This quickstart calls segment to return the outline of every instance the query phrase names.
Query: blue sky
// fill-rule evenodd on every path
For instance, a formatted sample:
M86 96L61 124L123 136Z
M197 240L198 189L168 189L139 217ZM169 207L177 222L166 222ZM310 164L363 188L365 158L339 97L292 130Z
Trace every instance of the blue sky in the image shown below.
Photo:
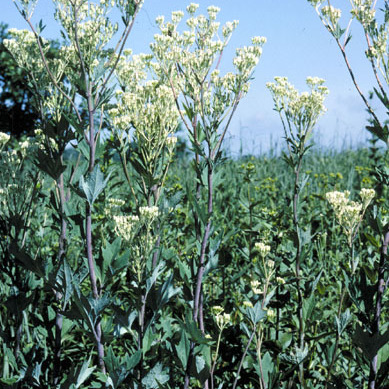
M263 54L254 76L249 94L242 100L230 129L227 141L235 154L242 140L244 152L256 154L268 149L270 142L282 144L282 128L277 113L273 111L272 99L265 86L266 82L273 80L274 76L286 76L300 90L304 89L306 76L316 76L326 79L326 84L331 91L326 101L327 113L320 119L316 132L317 142L328 147L342 147L343 143L355 145L367 138L365 127L367 116L363 103L353 86L336 43L321 23L314 10L306 0L197 0L203 13L209 5L215 5L221 8L219 19L222 23L229 20L239 19L240 23L230 42L229 50L223 59L224 65L228 68L236 47L250 44L250 37L260 35L268 38L263 50ZM145 0L143 8L137 20L128 44L136 53L148 51L148 46L158 30L154 22L157 15L170 15L171 11L184 9L189 2L181 0ZM364 55L364 39L356 22L352 26L353 38L349 44L350 60L361 87L367 93L373 85L371 71ZM42 19L47 25L44 35L50 38L58 38L58 31L53 20L52 0L39 0L34 21ZM7 23L10 27L27 28L11 0L2 0L0 20ZM349 6L349 0L337 0L334 5L347 10ZM347 25L348 20L344 16L343 26Z

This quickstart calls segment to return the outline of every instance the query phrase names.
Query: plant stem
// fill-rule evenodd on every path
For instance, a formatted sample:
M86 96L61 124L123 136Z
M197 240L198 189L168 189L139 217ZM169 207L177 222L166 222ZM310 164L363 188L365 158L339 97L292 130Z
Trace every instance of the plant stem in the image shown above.
M300 173L301 167L304 150L304 142L301 147L302 151L300 151L297 157L298 158L297 163L294 170L295 178L294 183L293 206L293 222L297 238L297 250L295 259L296 263L296 285L298 297L298 313L299 327L298 331L299 337L299 348L302 349L304 348L304 331L303 308L303 299L301 289L300 279L301 261L301 240L299 222L298 208L299 200L299 195L300 187L299 189ZM299 377L300 383L304 388L304 365L302 361L299 365Z
M194 296L193 321L198 324L200 324L200 329L204 334L203 309L202 285L205 268L205 259L212 222L211 217L213 209L213 169L210 162L208 162L208 181L207 179L208 187L208 205L207 203L208 219L207 224L202 238L196 283ZM189 373L190 365L193 359L193 355L195 344L193 341L191 343L187 369L185 377L184 388L185 389L189 388Z
M59 245L58 260L61 264L66 251L66 237L67 223L65 217L65 205L66 201L64 183L64 178L62 173L59 178L57 185L59 195L59 199L61 212L59 216L60 219L61 229L59 240ZM54 369L53 380L54 385L58 384L61 378L61 354L62 350L61 346L62 334L63 316L58 307L56 311L55 326L55 335L54 358L53 365ZM61 292L55 291L55 298L58 306L62 297ZM61 164L62 162L62 155L61 157Z
M214 389L214 372L216 365L221 339L223 329L221 329L218 336L217 344L215 354L213 359L213 363L210 372L210 379L211 389Z
M260 326L258 331L257 350L257 357L258 359L261 376L260 379L260 388L262 389L266 389L266 383L264 377L263 370L261 353L261 349L263 337L263 333L261 329L261 327Z
M336 360L336 354L339 346L340 336L339 332L337 330L335 345L330 364L327 373L326 382L324 388L325 389L327 389L328 385L330 382L331 377L333 368ZM346 288L343 288L342 291L339 303L337 315L337 318L340 319L341 312L342 310L343 302L346 292Z
M240 376L240 372L243 366L243 364L249 348L256 332L256 326L254 326L252 333L249 339L243 354L239 364L235 379L233 385L232 389L236 389L237 384Z
M386 260L389 242L389 231L387 231L384 236L383 243L382 241L380 260L378 272L378 276L376 296L376 303L373 323L372 326L372 336L378 336L380 328L380 321L382 306L382 301L385 290L385 281L384 276L386 264ZM368 388L371 389L375 389L376 387L377 372L378 352L370 359L370 368Z

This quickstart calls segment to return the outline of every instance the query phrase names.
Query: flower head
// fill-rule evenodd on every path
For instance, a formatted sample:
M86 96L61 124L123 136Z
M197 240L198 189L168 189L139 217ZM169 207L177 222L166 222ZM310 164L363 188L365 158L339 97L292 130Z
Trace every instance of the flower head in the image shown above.
M256 242L255 244L255 248L259 253L262 257L266 257L270 252L271 251L271 247L268 245L262 242Z
M7 143L10 139L10 136L8 134L1 132L0 133L0 147L1 147Z
M359 227L360 223L361 223L365 212L368 206L375 195L375 191L372 189L367 189L363 188L360 192L360 196L363 202L361 203L349 200L350 192L348 191L341 192L337 191L329 192L326 194L326 198L334 210L337 220L343 229L348 239L349 246L351 246Z
M119 236L120 236L126 241L131 241L134 236L134 235L139 224L139 219L137 216L131 215L115 215L114 214L113 219L115 223L115 230Z

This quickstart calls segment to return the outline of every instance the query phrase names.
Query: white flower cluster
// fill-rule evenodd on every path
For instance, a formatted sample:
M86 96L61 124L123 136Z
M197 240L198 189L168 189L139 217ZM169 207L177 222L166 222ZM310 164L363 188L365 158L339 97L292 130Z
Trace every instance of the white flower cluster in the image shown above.
M117 198L111 198L107 200L110 207L121 207L125 205L125 201L121 199Z
M337 25L338 22L341 17L341 10L333 7L332 5L326 5L328 6L323 6L321 9L321 14L327 25L333 26L333 27Z
M115 5L115 2L102 1L98 4L88 1L76 2L69 0L56 0L56 10L55 17L63 26L69 39L69 46L62 46L62 51L66 54L67 58L71 61L74 68L80 68L80 58L78 52L80 50L84 62L87 69L91 74L103 59L102 56L103 50L118 29L118 23L113 24L107 16L109 9L109 5ZM77 19L74 19L75 14Z
M10 139L10 136L7 134L3 132L0 132L0 148L4 146Z
M121 199L117 198L109 198L108 201L108 203L105 209L105 214L110 217L120 212L122 206L123 207L125 205L125 201Z
M373 5L373 0L351 0L352 9L351 13L366 29L371 23L375 23L375 19L376 11Z
M254 294L258 295L263 293L263 291L260 287L261 285L259 281L257 280L252 280L250 283L251 288Z
M39 94L39 98L47 115L57 119L59 121L63 106L63 97L54 85L45 68L37 43L36 38L32 32L25 30L10 29L9 32L13 39L4 39L4 44L17 62L18 66L24 70L30 82L33 86L34 93ZM69 62L66 51L61 48L56 58L47 58L47 54L50 49L50 44L47 40L40 38L43 52L46 58L47 64L53 77L57 83L63 86L62 80L68 68ZM45 94L40 93L45 90Z
M152 224L159 215L159 210L157 206L145 206L139 208L139 216L133 215L116 215L115 213L118 208L122 207L125 203L123 200L119 199L112 198L108 200L108 211L112 216L115 223L115 230L117 234L127 241L131 241L142 226L146 226L149 230Z
M230 324L231 320L231 315L227 313L225 313L223 308L220 306L214 306L212 309L213 312L215 316L215 319L216 323L220 330L223 330L226 326L226 325Z
M383 28L378 32L377 36L374 40L372 50L375 50L375 56L382 60L383 58L388 56L388 30L387 28Z
M156 206L145 206L139 208L140 220L144 222L146 224L150 224L158 217L159 211L158 207Z
M360 196L363 202L361 203L349 200L350 192L348 191L341 192L337 191L329 192L326 194L326 198L334 210L337 221L343 229L348 239L349 246L351 246L356 233L362 220L367 207L375 196L375 191L372 189L367 189L363 188L360 192Z
M368 208L367 207L373 199L375 197L376 193L374 189L362 188L359 194L362 200L364 209L365 208Z
M275 77L275 82L266 84L272 95L275 105L276 110L282 115L284 115L289 126L288 130L291 137L294 138L294 130L301 136L309 134L312 130L320 116L326 111L324 104L325 98L329 92L327 87L323 85L325 81L317 77L307 77L306 83L310 90L309 92L304 92L300 94L296 88L290 83L286 77ZM294 128L290 127L293 123Z
M110 109L109 114L115 131L123 133L128 140L131 136L142 151L148 169L153 170L152 161L157 161L164 149L165 144L172 152L172 140L168 140L177 129L179 116L173 94L169 86L160 81L154 80L147 80L148 76L159 71L158 65L151 62L151 55L131 55L130 51L120 59L117 70L117 77L122 88L117 91L116 98L118 103L116 107ZM157 74L157 78L162 75Z
M259 253L262 257L266 257L270 252L271 251L271 247L268 245L262 242L256 242L255 244L255 248Z
M131 241L139 226L139 218L138 216L130 215L115 215L114 214L113 219L115 223L115 230L117 234L123 238L127 242Z
M154 36L155 42L150 46L159 64L159 71L170 78L171 86L175 91L176 99L181 92L192 101L196 110L202 110L202 116L208 118L210 122L217 123L237 98L241 98L249 89L249 80L262 52L262 45L266 42L265 38L259 37L253 38L251 46L238 49L233 62L236 72L221 76L216 65L232 34L239 21L227 22L222 28L222 39L218 34L220 23L215 21L220 9L214 6L207 7L207 15L194 15L199 5L191 3L186 9L190 16L186 22L188 29L180 33L177 28L183 14L172 13L171 22L165 22L164 17L158 17L157 22L161 33Z
M237 20L230 22L228 20L222 28L222 33L224 38L229 38L233 32L237 27L239 23L239 21Z
M260 57L262 53L262 45L266 42L266 38L262 37L253 37L252 40L253 45L248 47L238 48L236 51L236 55L234 59L233 58L233 63L242 78L246 79L249 78L253 70L258 63Z
M27 30L19 30L12 28L7 31L12 38L3 40L5 46L11 53L20 67L24 69L28 72L34 72L35 74L44 72L44 67L34 34ZM47 40L42 39L42 42L45 55L49 48Z
M177 137L173 136L169 136L166 140L166 143L169 148L169 149L173 149L177 142Z
M186 7L188 8L186 8L188 13L193 15L195 13L199 6L199 4L195 3L191 3L191 4Z

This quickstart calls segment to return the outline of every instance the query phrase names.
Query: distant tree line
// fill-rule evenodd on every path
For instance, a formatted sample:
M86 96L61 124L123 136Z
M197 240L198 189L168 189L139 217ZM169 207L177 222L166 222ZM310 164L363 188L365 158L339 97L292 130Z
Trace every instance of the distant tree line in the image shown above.
M8 25L0 22L0 131L8 133L14 137L19 138L23 135L32 135L39 117L34 108L32 102L33 96L29 88L27 78L22 69L18 67L14 59L4 46L3 41L11 37L8 31ZM54 54L58 49L58 42L52 41L51 53Z

